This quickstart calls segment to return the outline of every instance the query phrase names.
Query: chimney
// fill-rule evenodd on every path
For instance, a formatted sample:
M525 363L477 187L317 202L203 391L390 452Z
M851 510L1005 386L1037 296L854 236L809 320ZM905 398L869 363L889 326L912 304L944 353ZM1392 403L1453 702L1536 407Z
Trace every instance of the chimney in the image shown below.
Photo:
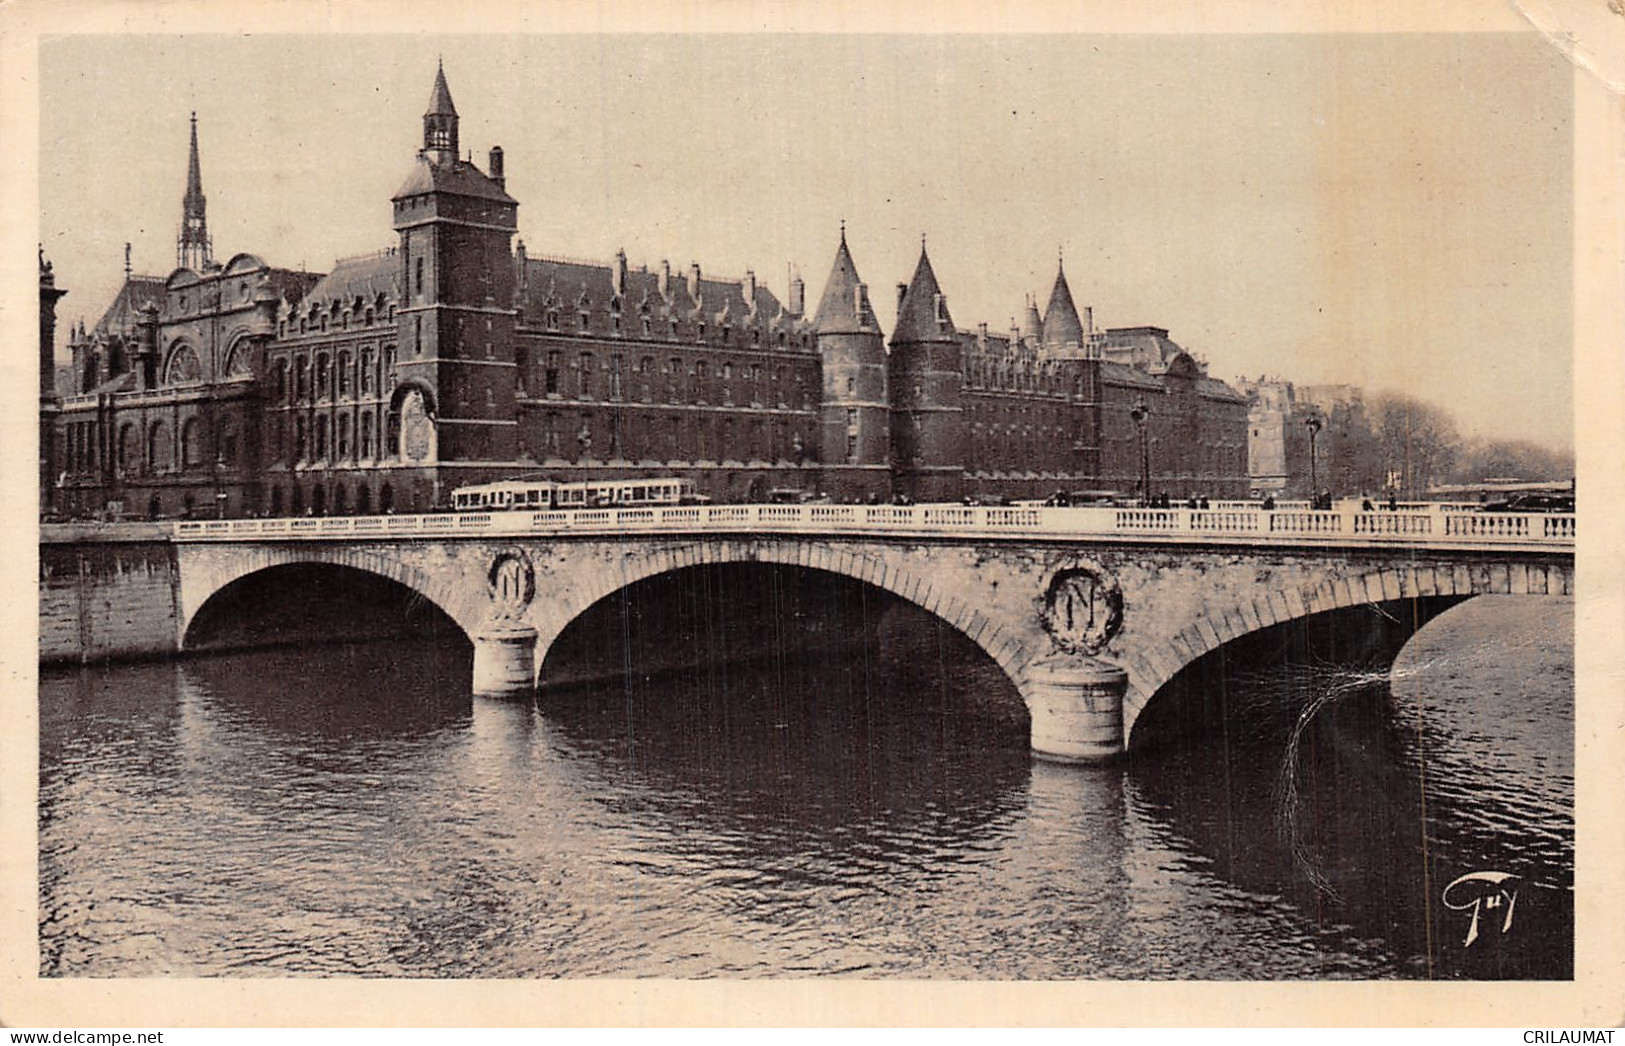
M669 291L671 272L668 259L662 259L658 276L657 287L661 296L669 301L671 296Z
M528 257L526 245L522 239L517 241L516 248L517 271L516 288L519 297L522 301L528 290Z
M1092 306L1085 306L1084 313L1084 333L1086 337L1092 336L1094 332L1093 315Z
M624 249L618 249L614 257L614 264L612 270L612 287L614 295L618 298L624 296L627 271L627 259Z
M696 262L692 262L689 271L687 285L689 297L697 302L699 298L701 274L700 265Z
M741 282L742 293L747 309L754 309L756 294L756 278L753 270L747 269L744 278Z
M489 152L488 172L490 179L496 183L498 187L505 190L504 155L501 146L492 146Z

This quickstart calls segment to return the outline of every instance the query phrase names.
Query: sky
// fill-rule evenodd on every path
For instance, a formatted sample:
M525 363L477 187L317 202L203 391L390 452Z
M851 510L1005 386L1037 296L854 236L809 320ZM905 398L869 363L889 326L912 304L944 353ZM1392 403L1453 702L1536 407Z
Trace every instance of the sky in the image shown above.
M1060 256L1076 301L1106 326L1160 325L1224 379L1263 377L1407 392L1450 409L1466 434L1573 447L1573 80L1568 64L1533 34L1011 35L97 36L45 39L41 49L41 241L67 296L58 317L93 324L117 290L129 240L136 272L165 275L173 268L187 161L188 113L197 111L209 226L219 259L247 250L275 265L326 271L336 258L392 246L389 199L411 168L438 58L461 117L461 144L483 168L490 145L502 146L529 254L607 260L620 248L636 264L739 277L749 268L782 298L792 264L817 303L845 220L853 257L889 332L897 284L910 279L924 238L956 323L1006 330L1030 293L1046 302Z

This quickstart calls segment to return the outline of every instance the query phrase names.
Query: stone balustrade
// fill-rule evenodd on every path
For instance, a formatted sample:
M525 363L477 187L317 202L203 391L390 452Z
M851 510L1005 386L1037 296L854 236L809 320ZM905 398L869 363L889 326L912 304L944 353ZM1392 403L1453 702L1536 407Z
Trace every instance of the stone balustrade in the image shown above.
M811 504L648 507L374 516L190 521L167 524L173 540L182 542L259 540L415 538L637 534L770 534L903 536L923 539L938 536L1038 540L1360 547L1420 546L1443 549L1512 548L1571 550L1577 537L1574 514L1468 513L1437 506L1425 510L1373 511L1244 508L992 507L947 505L879 506Z

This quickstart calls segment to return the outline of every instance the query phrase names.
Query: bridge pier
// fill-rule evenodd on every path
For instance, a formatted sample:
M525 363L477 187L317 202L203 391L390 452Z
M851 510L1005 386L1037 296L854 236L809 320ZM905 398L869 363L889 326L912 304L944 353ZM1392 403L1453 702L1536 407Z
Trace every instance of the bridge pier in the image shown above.
M516 624L497 624L474 635L473 692L477 695L495 697L523 696L532 693L535 687L535 657L538 633L533 627Z
M1123 704L1128 678L1122 668L1086 657L1058 654L1035 661L1028 667L1025 687L1031 722L1031 747L1037 758L1066 763L1097 763L1120 756L1124 749Z

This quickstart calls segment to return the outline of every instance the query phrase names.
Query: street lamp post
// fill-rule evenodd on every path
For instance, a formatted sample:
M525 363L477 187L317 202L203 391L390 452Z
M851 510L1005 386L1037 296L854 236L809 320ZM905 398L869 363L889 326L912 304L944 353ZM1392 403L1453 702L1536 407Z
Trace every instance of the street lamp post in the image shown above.
M1309 434L1310 448L1311 484L1311 504L1318 506L1318 498L1319 494L1316 455L1316 438L1323 425L1322 420L1316 415L1310 415L1304 422Z
M1142 397L1136 400L1130 411L1130 416L1137 425L1139 432L1141 455L1141 495L1142 505L1149 504L1151 496L1149 485L1149 455L1147 425L1150 411Z

